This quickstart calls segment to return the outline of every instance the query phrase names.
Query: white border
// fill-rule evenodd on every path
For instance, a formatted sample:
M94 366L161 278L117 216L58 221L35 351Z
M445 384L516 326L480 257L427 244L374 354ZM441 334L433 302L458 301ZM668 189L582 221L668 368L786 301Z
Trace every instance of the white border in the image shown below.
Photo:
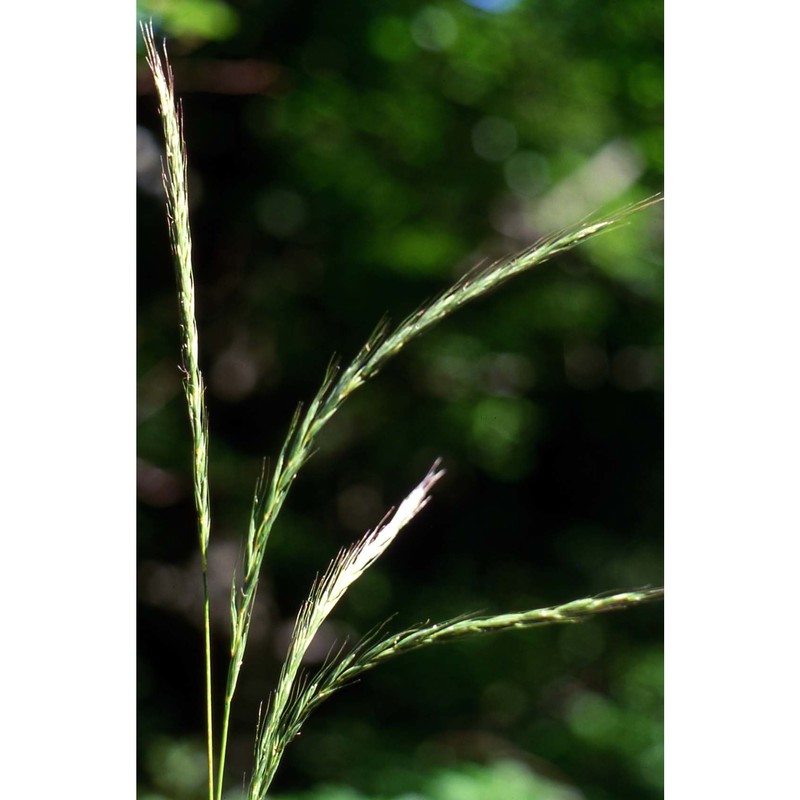
M0 445L3 485L2 621L4 702L2 711L3 795L7 797L134 797L135 781L135 6L97 1L80 4L16 4L4 12L3 76L3 246L0 327L3 342Z
M796 29L786 4L667 3L666 260L666 675L666 793L670 798L739 798L788 796L796 784L797 630L792 601L797 582L798 486L798 384L800 303L797 248L793 240L798 222L798 74Z

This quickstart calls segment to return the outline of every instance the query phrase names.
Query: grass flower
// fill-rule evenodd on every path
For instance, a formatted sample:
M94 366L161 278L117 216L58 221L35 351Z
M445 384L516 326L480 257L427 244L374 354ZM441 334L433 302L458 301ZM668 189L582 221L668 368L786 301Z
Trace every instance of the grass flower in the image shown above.
M333 360L316 395L308 405L298 407L272 470L265 468L256 483L248 530L244 539L244 565L240 579L233 575L230 604L231 641L220 727L216 748L211 686L211 654L207 558L211 529L208 477L209 444L203 380L198 361L198 332L196 324L187 181L187 164L180 108L174 96L173 79L165 51L157 48L151 26L142 26L147 60L157 87L166 148L163 170L169 230L175 262L180 313L183 382L193 440L193 479L204 592L204 610L208 780L209 800L222 798L228 735L232 705L245 655L257 590L270 535L296 477L315 450L318 436L343 403L410 343L457 310L552 257L619 226L630 216L660 201L656 196L602 219L580 223L545 238L525 250L473 270L393 328L383 321L351 362L343 368ZM340 650L312 677L302 671L303 658L316 634L350 587L380 558L397 536L428 504L431 491L444 474L437 460L419 484L382 522L350 547L341 551L313 585L297 616L288 652L276 686L256 732L255 762L249 788L250 800L264 800L285 749L317 706L365 672L395 656L438 643L495 632L560 624L575 624L601 613L629 608L663 598L663 589L649 588L574 601L553 607L492 616L467 615L437 623L426 622L381 638L385 625L347 652Z

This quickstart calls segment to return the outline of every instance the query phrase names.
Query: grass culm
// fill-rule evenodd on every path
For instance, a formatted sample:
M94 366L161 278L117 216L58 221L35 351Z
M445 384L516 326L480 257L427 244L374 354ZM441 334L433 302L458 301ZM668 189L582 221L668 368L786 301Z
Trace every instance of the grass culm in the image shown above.
M205 692L209 800L222 799L230 721L239 677L245 660L257 592L270 536L296 478L315 450L320 433L345 401L415 339L465 305L558 254L619 226L629 217L661 201L657 196L626 208L613 215L575 225L543 239L527 249L471 271L432 300L425 303L394 328L383 321L349 364L332 361L316 395L307 405L299 406L290 424L282 448L269 471L265 466L256 483L248 529L243 539L243 563L240 575L232 575L230 602L231 637L221 709L213 708L208 553L211 530L208 472L209 442L203 378L198 359L198 330L196 325L186 159L181 110L175 98L171 70L164 50L157 49L151 26L142 26L147 58L157 88L165 141L163 172L169 230L175 265L179 300L183 384L192 435L194 498L204 594ZM351 586L383 554L397 536L426 506L445 469L438 460L405 499L351 547L342 550L313 584L297 616L287 655L277 682L262 711L255 735L254 761L247 791L249 800L265 799L286 748L312 713L326 699L365 672L394 657L432 644L508 630L574 624L605 612L625 609L663 598L662 588L646 588L577 600L552 607L492 616L467 615L436 623L426 622L391 634L386 624L348 651L335 652L315 674L307 673L302 660L317 632Z

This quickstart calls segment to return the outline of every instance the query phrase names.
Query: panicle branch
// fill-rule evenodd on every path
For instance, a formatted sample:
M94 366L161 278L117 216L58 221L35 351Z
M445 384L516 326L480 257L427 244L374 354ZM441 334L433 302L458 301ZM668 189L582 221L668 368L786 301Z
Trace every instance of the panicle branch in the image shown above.
M431 645L498 631L519 630L558 624L576 624L599 614L630 608L664 598L664 588L646 588L636 591L581 599L561 605L522 612L490 616L466 615L438 623L426 622L382 639L377 638L380 632L367 637L349 653L331 660L294 696L279 720L275 740L284 748L292 741L312 712L338 690L355 681L360 675L389 659ZM263 800L266 785L252 782L249 800Z
M452 286L410 315L392 331L386 319L381 321L367 342L348 366L342 371L335 359L331 362L321 387L305 411L298 406L279 456L269 477L262 475L253 508L246 552L245 576L239 589L234 588L236 614L232 621L232 629L239 634L239 647L244 648L258 579L268 540L275 520L299 471L314 452L317 436L347 398L380 370L409 343L461 307L495 289L510 279L587 240L618 227L629 217L660 202L662 198L659 194L623 209L605 218L572 226L545 238L525 250L469 272Z

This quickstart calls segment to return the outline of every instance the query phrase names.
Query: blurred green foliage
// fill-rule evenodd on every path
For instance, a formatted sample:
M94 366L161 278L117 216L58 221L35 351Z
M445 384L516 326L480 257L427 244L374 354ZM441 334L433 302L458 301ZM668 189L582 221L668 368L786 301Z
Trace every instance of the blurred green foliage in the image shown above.
M490 766L467 765L438 772L423 780L419 788L414 791L392 796L390 800L577 800L580 796L572 790L554 781L542 777L514 761L500 761ZM323 788L310 793L283 796L283 800L372 800L375 796L369 797L352 789L342 788ZM381 800L389 800L389 795L381 795Z
M202 41L211 40L227 40L237 31L239 17L236 11L227 3L222 0L137 0L138 17L144 21L152 20L166 34L171 37Z
M557 781L544 777L516 761L501 760L489 765L464 765L435 772L430 775L419 776L419 786L412 791L395 794L368 795L349 787L323 785L310 792L280 795L280 800L580 800L583 795ZM175 745L174 763L160 765L167 768L177 769L177 774L183 776L187 775L184 764L178 761L187 749L180 745ZM168 800L169 795L152 792L140 795L140 800ZM240 791L234 790L226 794L226 800L240 800L244 797ZM195 780L198 775L202 781L202 770L195 770L190 772ZM192 754L202 762L204 754L199 750Z
M261 456L276 455L296 402L311 398L333 353L352 356L384 313L401 318L471 265L516 249L594 210L608 210L661 190L663 183L661 0L415 2L404 0L287 3L283 0L138 0L139 18L153 18L157 35L166 36L186 119L200 336L211 424L212 556L215 652L220 680L228 642L227 597ZM273 538L232 730L230 790L249 767L258 705L274 683L293 618L314 576L338 550L380 519L441 455L448 473L429 507L346 599L325 631L318 658L337 638L355 638L396 612L396 626L480 609L493 612L547 605L606 590L660 583L663 577L662 242L657 209L518 280L432 331L342 407L290 497ZM277 797L553 798L534 775L548 775L588 800L662 797L662 610L655 606L584 625L443 646L389 663L321 708L289 750L274 787ZM185 800L203 797L202 641L186 415L180 389L176 298L159 179L160 133L155 101L144 71L139 82L138 230L139 510L139 797ZM301 793L322 783L347 787L313 795Z

